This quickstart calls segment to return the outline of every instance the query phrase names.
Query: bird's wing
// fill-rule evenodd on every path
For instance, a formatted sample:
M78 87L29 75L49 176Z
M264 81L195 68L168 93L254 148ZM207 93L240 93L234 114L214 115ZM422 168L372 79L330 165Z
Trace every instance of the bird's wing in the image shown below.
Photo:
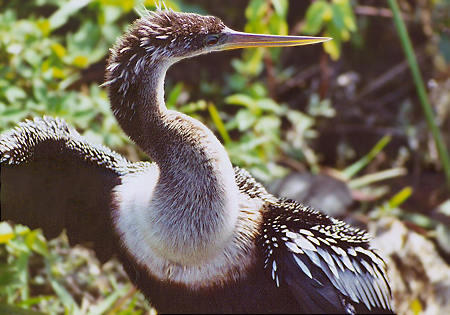
M1 219L27 225L32 228L42 228L47 237L55 237L65 228L71 243L91 243L102 262L109 258L113 252L111 231L109 227L109 216L111 204L111 192L113 187L120 183L120 176L127 171L127 164L130 164L125 158L103 146L90 144L62 120L46 117L20 123L18 127L0 135L0 162L1 170L0 179L1 189L0 193Z
M351 227L343 222L319 213L292 200L279 200L278 202L269 204L261 234L261 241L265 259L265 268L277 286L288 286L295 299L307 309L317 311L317 306L321 307L323 312L366 312L370 311L381 312L391 312L390 297L390 289L386 279L384 262L369 246L367 233Z

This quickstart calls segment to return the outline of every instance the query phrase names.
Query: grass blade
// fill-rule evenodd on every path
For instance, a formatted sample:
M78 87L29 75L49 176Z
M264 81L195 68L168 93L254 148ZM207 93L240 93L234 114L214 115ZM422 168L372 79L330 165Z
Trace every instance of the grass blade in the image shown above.
M386 135L376 143L369 153L364 156L359 160L352 164L342 171L342 173L346 179L350 179L354 176L371 162L379 152L381 152L388 143L390 142L391 138L389 135Z
M406 27L401 17L399 8L396 0L387 0L392 11L396 28L399 36L408 62L410 67L420 102L426 118L427 123L429 127L436 145L445 173L448 187L450 190L450 160L448 152L441 135L440 131L435 122L433 110L429 102L428 96L425 87L412 46Z

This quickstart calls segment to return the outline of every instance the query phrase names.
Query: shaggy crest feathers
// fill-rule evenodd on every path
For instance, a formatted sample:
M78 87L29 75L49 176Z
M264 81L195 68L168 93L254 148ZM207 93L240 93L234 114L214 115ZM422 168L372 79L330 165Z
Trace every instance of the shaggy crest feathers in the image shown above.
M156 62L173 58L175 62L177 58L186 57L192 51L200 51L205 44L204 41L206 35L211 34L216 34L222 31L226 27L219 18L212 16L202 16L192 13L187 13L175 12L171 10L158 10L156 11L148 11L147 15L135 21L127 32L118 41L114 47L110 49L110 53L104 86L108 86L118 83L118 92L125 95L129 86L133 84L143 69L150 66Z

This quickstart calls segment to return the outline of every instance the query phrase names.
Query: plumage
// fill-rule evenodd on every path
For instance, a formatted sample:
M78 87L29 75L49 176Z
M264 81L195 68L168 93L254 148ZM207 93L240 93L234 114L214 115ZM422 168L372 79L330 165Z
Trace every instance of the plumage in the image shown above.
M46 117L26 121L0 136L1 190L0 198L2 218L42 228L47 236L54 237L65 228L71 243L91 243L102 262L117 253L131 280L160 312L290 313L309 312L320 313L391 312L390 291L383 260L370 246L367 234L340 221L317 212L293 200L279 199L272 195L245 170L232 166L224 148L210 130L201 123L185 115L165 108L163 87L166 70L178 60L212 51L243 47L280 45L289 46L324 41L317 37L275 37L235 32L225 26L218 18L159 10L139 19L111 50L104 86L108 88L112 110L123 130L155 161L132 163L104 146L91 144L61 119Z

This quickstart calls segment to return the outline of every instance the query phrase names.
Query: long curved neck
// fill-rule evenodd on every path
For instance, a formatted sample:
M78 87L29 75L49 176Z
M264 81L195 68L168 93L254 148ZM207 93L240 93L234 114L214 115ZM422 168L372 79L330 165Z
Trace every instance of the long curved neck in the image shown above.
M111 106L114 114L117 120L127 135L155 161L160 159L161 152L165 148L160 146L166 123L165 118L167 111L164 100L164 80L169 64L158 63L146 68L142 69L138 78L126 75L110 86L110 92Z
M234 178L234 172L226 151L210 130L198 121L178 112L167 110L164 101L164 79L169 64L157 63L145 68L138 79L132 80L125 92L119 81L109 87L113 112L124 130L158 165L158 180L154 186L148 184L150 199L145 214L149 225L145 237L153 248L171 260L183 263L193 263L210 258L220 251L233 235L239 210L237 203L238 190Z

